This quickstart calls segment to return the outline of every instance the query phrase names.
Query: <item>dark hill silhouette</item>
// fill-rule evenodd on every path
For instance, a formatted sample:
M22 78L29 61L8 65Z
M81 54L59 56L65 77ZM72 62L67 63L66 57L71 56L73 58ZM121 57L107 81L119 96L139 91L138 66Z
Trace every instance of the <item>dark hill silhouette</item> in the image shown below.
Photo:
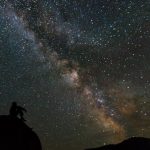
M89 150L150 150L150 139L148 138L138 137L135 137L128 139L118 144L114 144L108 145L98 148L88 149Z
M42 150L40 141L38 137L35 132L33 132L31 128L30 128L20 119L16 117L14 117L10 115L1 115L0 118L0 150Z

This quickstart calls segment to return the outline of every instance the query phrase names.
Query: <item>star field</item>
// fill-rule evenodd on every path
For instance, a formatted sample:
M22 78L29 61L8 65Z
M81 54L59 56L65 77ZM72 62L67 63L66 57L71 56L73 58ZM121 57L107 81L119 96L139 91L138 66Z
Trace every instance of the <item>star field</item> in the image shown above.
M59 0L2 0L0 3L0 108L0 114L7 114L12 101L16 101L28 110L26 117L28 123L38 134L41 140L44 150L73 149L84 149L90 147L95 147L107 144L119 142L129 137L138 136L150 137L150 71L150 56L149 52L150 30L150 1L148 0Z

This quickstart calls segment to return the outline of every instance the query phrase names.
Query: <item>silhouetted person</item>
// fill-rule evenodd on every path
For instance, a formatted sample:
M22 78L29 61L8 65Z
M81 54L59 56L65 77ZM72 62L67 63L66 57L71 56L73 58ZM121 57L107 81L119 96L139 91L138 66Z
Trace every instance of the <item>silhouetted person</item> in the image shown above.
M16 104L18 103L14 102L13 102L9 112L11 116L15 117L19 117L22 121L26 121L23 116L24 116L24 112L27 112L26 109Z

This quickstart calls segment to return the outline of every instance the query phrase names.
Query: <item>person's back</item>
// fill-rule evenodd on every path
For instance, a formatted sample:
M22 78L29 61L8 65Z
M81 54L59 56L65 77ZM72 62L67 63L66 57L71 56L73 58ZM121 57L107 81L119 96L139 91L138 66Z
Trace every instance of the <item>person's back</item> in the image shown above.
M15 102L13 102L9 111L9 114L12 116L17 117L17 103Z

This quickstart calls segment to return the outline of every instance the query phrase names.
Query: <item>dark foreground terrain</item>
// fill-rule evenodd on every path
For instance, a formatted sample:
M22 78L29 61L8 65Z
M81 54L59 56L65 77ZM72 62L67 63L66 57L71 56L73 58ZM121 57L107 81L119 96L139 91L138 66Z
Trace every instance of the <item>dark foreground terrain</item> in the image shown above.
M141 137L133 137L135 138L131 138L124 141L118 144L107 145L99 148L92 148L87 150L150 150L150 139Z
M0 115L0 150L42 150L40 141L38 137L35 132L33 132L31 128L30 128L21 120L15 117L9 116L11 115L6 116L2 115L1 117Z

